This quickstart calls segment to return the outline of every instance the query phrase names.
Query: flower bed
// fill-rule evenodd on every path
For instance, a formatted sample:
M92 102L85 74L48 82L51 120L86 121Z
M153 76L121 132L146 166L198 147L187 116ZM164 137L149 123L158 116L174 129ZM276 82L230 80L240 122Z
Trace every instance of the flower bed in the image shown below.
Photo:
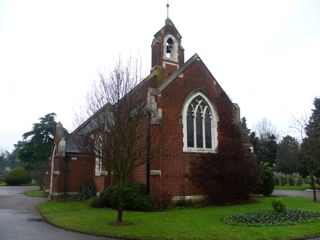
M269 226L280 225L293 225L303 223L320 220L320 212L316 212L301 210L294 209L279 213L269 210L255 212L251 212L243 214L233 215L222 219L223 222L228 224L235 225L262 226L271 225Z

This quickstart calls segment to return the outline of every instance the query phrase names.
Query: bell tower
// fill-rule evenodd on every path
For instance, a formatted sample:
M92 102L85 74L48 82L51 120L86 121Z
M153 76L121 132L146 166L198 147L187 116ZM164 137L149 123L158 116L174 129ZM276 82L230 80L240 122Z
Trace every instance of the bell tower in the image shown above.
M171 20L168 17L165 21L165 26L160 29L154 36L152 43L152 69L159 67L163 68L164 72L164 77L165 79L171 74L177 70L184 62L184 50L181 45L181 41L182 37L176 28Z

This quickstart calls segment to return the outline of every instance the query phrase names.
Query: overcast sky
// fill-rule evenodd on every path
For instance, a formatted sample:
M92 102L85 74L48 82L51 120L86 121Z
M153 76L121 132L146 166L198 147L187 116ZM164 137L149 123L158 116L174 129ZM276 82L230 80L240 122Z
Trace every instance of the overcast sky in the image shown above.
M108 71L120 54L122 57L132 56L141 58L146 74L150 70L151 60L151 43L154 35L164 24L166 16L166 0L119 0L115 1L45 0L0 0L0 149L12 150L13 144L22 139L22 134L30 130L33 124L41 117L50 112L55 112L58 120L71 132L74 128L75 112L84 102L93 80L97 78L99 71ZM241 115L246 117L250 128L253 128L258 121L265 117L275 125L282 135L291 134L292 116L310 112L315 97L320 95L320 1L313 0L234 0L204 1L170 0L170 17L181 34L186 60L194 54L198 54L233 101L241 106Z

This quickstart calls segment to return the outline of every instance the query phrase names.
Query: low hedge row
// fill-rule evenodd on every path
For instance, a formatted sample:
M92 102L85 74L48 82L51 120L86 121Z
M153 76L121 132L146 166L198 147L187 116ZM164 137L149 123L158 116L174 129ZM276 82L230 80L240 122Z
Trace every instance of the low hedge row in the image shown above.
M4 182L5 182L7 186L16 186L24 184L31 184L32 180L31 176L30 175L24 168L20 167L16 167L10 171L5 175Z

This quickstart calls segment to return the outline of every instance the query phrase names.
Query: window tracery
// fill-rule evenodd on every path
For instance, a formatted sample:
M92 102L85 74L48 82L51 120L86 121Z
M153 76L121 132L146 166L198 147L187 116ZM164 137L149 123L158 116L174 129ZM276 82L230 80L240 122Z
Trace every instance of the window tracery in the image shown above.
M199 92L190 97L186 102L184 106L183 113L183 120L184 150L186 152L214 152L217 146L217 128L218 116L215 110L207 97L203 94Z

